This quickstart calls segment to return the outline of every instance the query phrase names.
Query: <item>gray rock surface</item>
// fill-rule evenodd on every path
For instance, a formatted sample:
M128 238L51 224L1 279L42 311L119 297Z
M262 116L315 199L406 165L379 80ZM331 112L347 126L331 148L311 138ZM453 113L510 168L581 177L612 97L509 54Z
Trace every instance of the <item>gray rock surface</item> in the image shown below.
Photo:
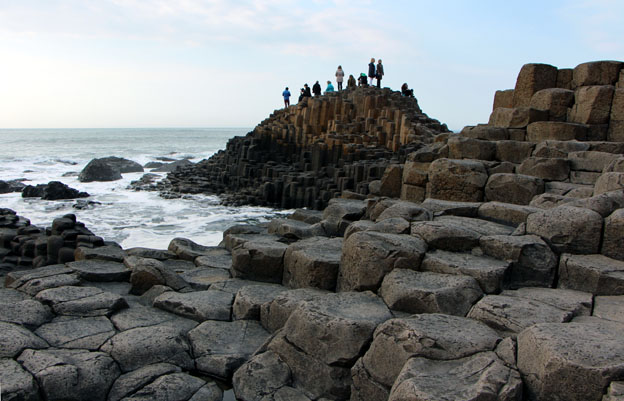
M11 401L23 400L21 401L36 401L40 400L38 392L38 386L32 375L23 369L19 363L12 359L0 358L0 382L2 386L0 390L0 398Z
M54 317L49 307L35 300L26 298L25 300L11 302L11 300L3 297L7 291L18 291L12 290L1 290L0 297L0 321L18 324L34 330L42 324L49 321Z
M184 279L173 270L169 268L161 261L155 259L151 259L134 257L127 257L124 263L131 266L132 272L130 278L130 282L132 286L131 292L136 295L141 295L156 285L165 285L177 291L186 289L190 286Z
M594 307L592 315L604 319L624 323L624 296L596 296L594 302Z
M52 265L30 270L15 271L7 274L5 281L5 286L9 288L14 288L33 296L42 290L57 287L71 285L77 285L80 281L78 275L71 269L65 266L66 265Z
M107 400L110 401L119 401L125 397L130 396L159 377L167 374L180 372L181 370L178 366L166 363L157 363L144 366L135 370L121 375L117 379L113 384L109 392Z
M343 243L343 249L338 278L337 289L341 291L352 291L377 290L386 274L396 268L418 269L427 247L425 242L419 238L404 235L388 234L367 231L353 234Z
M119 365L123 372L131 371L150 364L164 362L175 364L186 370L192 369L195 365L189 354L190 347L185 339L176 328L164 326L149 326L130 329L117 334L111 338L102 346L101 350L111 355Z
M283 258L288 245L277 241L278 237L267 235L246 242L232 250L232 265L231 272L233 277L237 278L276 283L281 283L283 274Z
M473 248L479 245L479 239L482 234L474 230L469 226L462 224L461 220L446 219L437 221L416 222L412 223L411 230L411 234L419 237L425 240L430 248L451 251L469 251Z
M624 295L624 262L606 257L602 255L578 255L564 254L560 256L558 288L578 290L591 293L595 295Z
M178 372L161 376L133 394L123 399L125 401L210 401L221 401L223 396L222 390L213 382L206 383L204 380L186 373Z
M105 315L109 316L116 311L128 307L126 300L119 295L104 291L98 288L92 287L64 286L41 291L36 295L36 299L51 306L54 312L61 315L80 316L101 316Z
M305 288L297 289L285 291L281 293L271 301L261 306L261 322L264 328L272 333L282 328L292 313L297 307L301 303L305 301L311 301L328 293L317 289Z
M127 309L121 310L109 318L118 330L123 331L139 327L157 326L168 326L176 328L185 333L198 325L197 321L185 318L163 310L149 306L134 306Z
M262 305L270 302L282 293L288 289L280 285L274 285L269 284L265 285L246 286L240 289L236 294L232 308L232 315L233 319L247 319L260 320L261 309Z
M309 355L329 365L354 363L370 340L377 325L392 317L388 309L381 299L369 292L355 293L346 293L328 294L321 298L301 303L292 313L285 325L283 331L288 341Z
M328 290L335 290L342 251L343 242L342 238L332 238L332 239L316 237L292 243L287 249L284 256L283 284L292 288L300 288L313 287Z
M200 291L209 289L211 285L231 278L230 271L222 268L206 268L198 267L197 269L191 270L180 274L180 277L196 291ZM198 260L206 257L199 257L195 260Z
M199 322L207 320L231 320L231 312L234 296L227 292L216 290L201 291L188 293L166 292L156 298L153 304L156 307Z
M325 231L321 223L311 224L291 219L272 219L267 228L269 234L274 234L289 239L294 239L296 240L319 236L325 236Z
M174 253L181 259L190 261L194 261L196 257L203 256L211 256L211 252L220 252L222 248L204 246L196 243L191 240L183 238L175 238L170 241L168 248L169 251Z
M518 337L518 366L528 390L529 397L541 400L600 400L612 380L618 380L624 373L624 345L621 340L622 326L604 321L600 323L568 323L564 324L550 323L537 324L523 331Z
M44 399L51 400L82 400L105 401L108 390L120 373L118 366L110 356L103 352L94 352L83 350L62 350L58 349L40 350L27 349L21 354L18 360L37 380Z
M430 272L420 272L404 269L395 269L384 278L379 294L390 309L411 313L441 313L459 316L465 316L475 302L479 300L483 294L479 285L474 278L467 276L443 274Z
M101 317L58 317L51 322L43 325L36 330L35 334L47 341L50 346L60 348L69 348L86 349L96 351L107 340L111 337L116 334L116 330L108 318L100 316Z
M267 351L253 357L243 365L234 373L232 382L234 391L237 398L243 401L261 401L263 397L272 395L281 388L291 383L291 372L288 366L278 355L271 351Z
M20 354L25 349L29 348L38 349L47 348L48 344L44 340L22 326L10 323L0 322L0 358L13 358Z
M130 277L131 271L122 263L110 261L94 260L90 259L67 263L67 266L73 269L79 276L83 280L98 282L123 281L128 281Z
M490 400L511 401L520 400L522 396L522 381L518 372L508 367L492 352L485 352L461 359L450 361L439 361L422 358L412 358L405 365L391 391L389 401L449 399L460 401L479 400Z
M245 320L239 320L232 322L207 321L190 331L188 335L195 361L196 368L203 373L225 379L229 379L236 370L251 357L254 352L269 338L269 334L257 321Z
M76 248L74 252L75 260L78 261L95 260L116 262L121 263L126 255L124 250L118 246L114 245L108 245L93 248L81 246ZM87 271L93 272L92 270L87 268ZM88 280L97 281L92 279Z
M423 260L421 268L424 271L428 271L447 274L464 275L470 276L476 279L484 293L495 293L500 291L503 286L505 276L509 268L510 263L486 257L476 256L471 254L461 253L456 253L437 250L432 252L428 252Z

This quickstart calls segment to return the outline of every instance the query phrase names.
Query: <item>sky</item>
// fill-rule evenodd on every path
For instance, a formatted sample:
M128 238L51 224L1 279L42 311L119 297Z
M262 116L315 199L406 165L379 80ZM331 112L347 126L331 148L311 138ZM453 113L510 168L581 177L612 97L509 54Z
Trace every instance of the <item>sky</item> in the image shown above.
M253 127L283 105L281 94L287 85L295 97L304 83L335 81L336 66L341 65L347 75L365 72L371 57L383 59L385 74L382 84L397 91L405 81L414 91L424 112L455 130L489 120L495 90L513 88L521 66L526 63L546 63L569 69L583 62L608 59L624 61L624 0L471 0L303 1L271 0L0 0L0 128L204 127Z

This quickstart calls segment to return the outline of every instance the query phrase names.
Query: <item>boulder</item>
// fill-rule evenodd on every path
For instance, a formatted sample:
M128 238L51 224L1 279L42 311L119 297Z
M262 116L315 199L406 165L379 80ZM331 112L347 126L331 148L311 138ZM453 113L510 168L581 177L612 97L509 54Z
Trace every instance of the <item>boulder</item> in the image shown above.
M109 261L122 263L126 255L125 251L118 246L112 245L107 246L101 246L93 248L82 246L77 247L74 253L75 260L78 261L92 260Z
M374 219L376 222L380 222L386 219L396 218L401 217L409 222L416 221L431 220L433 216L430 211L411 202L399 201L385 209L379 216Z
M22 191L22 197L26 198L31 197L40 197L45 200L52 200L73 199L89 197L88 193L74 189L63 183L58 181L52 181L47 184L41 184L36 186L25 186ZM14 191L6 191L10 193Z
M522 381L519 374L516 370L509 367L493 352L485 352L461 359L450 361L440 361L423 358L412 358L406 363L391 390L388 401L450 399L461 401L488 399L506 401L514 401L522 398ZM453 382L452 386L447 385Z
M528 175L499 173L490 176L485 187L485 197L490 201L496 201L515 204L528 205L535 196L544 192L544 183L542 179Z
M128 396L132 395L142 388L161 376L172 373L180 372L182 370L177 366L166 363L158 363L154 364L151 364L121 375L114 382L108 394L108 401L119 401Z
M437 216L450 215L468 217L476 217L478 210L481 205L481 202L463 202L451 201L429 198L423 202L421 206L428 209Z
M426 185L427 179L427 172L429 168L430 164L429 162L424 163L420 162L410 161L409 160L405 162L403 170L403 174L402 181L403 185L407 184L421 187Z
M79 175L78 179L82 182L105 181L114 181L122 178L119 166L107 163L104 159L93 159L86 165Z
M325 236L325 231L320 223L311 224L287 218L288 219L274 219L269 222L268 229L268 233L280 236L292 240L296 240L319 236Z
M568 108L574 104L574 91L560 88L550 88L546 89L543 89L533 94L530 103L530 107L535 109L549 112L549 119L552 121L566 121Z
M246 242L232 250L232 266L231 271L232 277L273 283L281 283L283 274L283 259L288 245L277 241L277 237L267 235Z
M620 190L621 191L613 191L594 196L591 196L575 200L569 203L570 206L580 207L592 210L600 214L604 218L606 218L616 211L624 207L624 191Z
M496 150L495 159L503 162L520 163L525 159L530 156L536 144L529 142L509 140L495 141Z
M104 352L94 352L83 350L62 350L58 349L40 350L27 349L23 352L18 359L22 366L34 376L38 383L42 396L47 400L84 400L105 401L108 390L120 373L119 369L114 360Z
M128 372L142 367L149 364L165 362L174 364L186 370L194 369L194 364L189 354L190 348L184 336L175 327L158 326L132 328L112 336L100 349L111 355L119 365L123 372Z
M183 159L181 160L177 160L169 163L165 163L164 165L157 167L151 170L151 171L156 172L173 172L177 170L178 168L183 167L190 166L194 165L194 163L187 159Z
M0 289L0 321L21 325L29 329L33 330L52 319L53 315L49 307L39 302L28 297L22 300L14 300L9 297L8 292L13 291L22 294L14 290L4 289Z
M215 382L206 382L199 378L186 373L177 372L165 374L148 383L143 387L132 393L122 400L143 401L158 401L183 400L221 401L223 397L223 392Z
M477 161L467 160L438 159L431 163L429 171L429 183L427 187L427 196L432 198L452 201L471 202L478 202L483 200L483 190L488 178L487 172L483 164Z
M168 250L173 253L179 258L184 260L193 261L200 256L210 256L215 252L220 253L223 248L203 246L185 238L175 238L169 242Z
M595 172L601 173L604 169L619 157L619 155L607 152L593 151L577 151L568 153L568 158L571 169L576 170Z
M568 323L564 324L552 323L537 324L523 331L518 337L518 367L522 375L530 398L542 400L599 400L605 392L611 381L620 379L624 373L624 345L620 339L622 326L606 323Z
M513 107L528 107L531 103L531 99L535 93L543 89L552 88L556 87L557 79L557 68L551 65L546 64L530 63L522 66L517 78L513 96Z
M25 349L29 348L36 349L47 348L48 344L42 339L27 329L21 326L12 323L0 322L0 358L14 358L20 354Z
M486 202L481 205L478 210L478 217L481 219L490 221L509 226L516 227L526 222L526 218L531 214L540 210L539 208L525 205L521 205L499 202Z
M615 211L605 218L604 224L603 239L601 250L602 254L611 258L624 261L624 237L622 234L624 231L624 208Z
M528 124L527 131L527 141L540 142L549 140L562 141L585 140L588 134L588 128L586 125L569 122L547 121L539 121Z
M624 296L595 296L594 307L592 315L604 319L624 323Z
M489 295L481 299L468 313L467 317L480 321L484 323L506 336L514 336L526 328L538 323L561 323L570 321L575 315L571 311L563 310L551 305L531 299L515 296L504 295L507 291L500 295Z
M495 142L484 140L476 139L460 136L451 136L447 143L449 147L449 158L454 159L465 159L488 160L493 160L496 152L496 146Z
M280 285L267 284L265 285L261 285L247 286L240 289L236 294L232 308L232 315L233 319L247 319L260 320L261 309L262 305L270 302L288 289Z
M226 379L230 379L235 371L252 356L255 351L269 338L269 333L264 330L258 321L239 320L231 322L206 321L189 332L188 337L192 348L192 352L195 357L195 364L198 370L205 374Z
M5 286L9 288L13 288L32 296L43 290L63 286L72 285L76 285L80 283L80 279L73 269L68 268L63 264L47 266L30 270L26 270L14 271L7 274L5 281Z
M527 107L518 107L516 108L497 108L491 113L488 124L494 127L507 128L525 128L532 123L539 121L548 121L548 112L543 111Z
M560 256L559 269L559 277L558 288L570 289L592 293L595 295L624 295L624 262L606 257L602 255L580 255L564 254Z
M426 241L429 248L451 251L469 251L478 245L481 233L473 229L472 226L465 224L463 220L457 219L449 219L415 222L411 225L411 235L419 237Z
M280 389L290 384L292 380L290 368L278 355L271 351L269 351L253 356L250 360L246 362L234 373L232 383L234 392L237 398L244 401L259 401L264 400L263 396L268 396L272 395Z
M624 189L624 172L606 172L598 177L595 183L594 195L598 195L607 192Z
M333 239L315 237L297 242L288 246L284 258L283 285L293 288L313 287L328 290L334 290L336 286L343 242L342 238L331 238Z
M561 253L591 254L598 253L603 222L602 217L597 212L587 209L563 205L531 214L527 218L526 230L527 234L535 234L543 238L556 252Z
M594 61L580 64L573 69L573 84L575 88L577 87L593 85L614 85L618 80L619 74L624 64L618 61Z
M264 328L271 332L274 332L282 328L292 313L297 307L301 303L305 301L310 301L327 293L320 290L309 288L302 288L300 289L290 290L282 292L271 301L263 304L260 309L261 322Z
M153 305L158 308L174 313L180 316L202 322L206 320L222 320L227 321L231 320L231 311L234 298L232 294L223 291L208 289L210 290L185 293L180 293L172 291L166 292L160 295L154 300Z
M167 268L163 262L155 259L142 258L136 257L127 257L124 261L125 265L130 267L132 271L130 278L130 282L132 286L131 293L137 295L141 295L154 286L159 285L165 285L177 291L186 289L190 286L183 278L174 271Z
M529 157L521 163L517 170L518 174L533 176L544 180L555 181L563 181L569 178L570 165L567 159L561 158L545 158Z
M367 228L367 230L372 231L391 234L409 234L410 230L410 222L404 218L400 217L392 217L383 219Z
M493 350L501 339L496 332L481 322L462 317L439 314L418 314L408 318L392 319L380 325L375 331L373 340L369 349L361 360L364 368L369 374L372 380L389 389L395 381L405 363L412 357L421 357L433 360L452 360L472 355L480 352Z
M73 269L81 279L93 282L106 282L127 281L130 279L131 271L122 263L97 260L82 260L68 263L67 266Z
M554 281L558 262L557 257L546 243L540 237L533 235L510 236L506 235L481 236L480 243L481 248L485 254L497 259L512 262L507 278L509 285L514 288L523 287L551 287Z
M394 269L383 280L379 293L386 304L391 309L413 314L424 313L441 313L459 316L465 316L472 306L483 294L479 285L474 278L467 276L443 274L430 272L420 272L404 269Z
M352 291L377 290L385 275L395 268L418 269L421 261L427 249L427 245L422 239L411 236L379 233L368 231L353 234L343 242L342 255L337 284L337 290L342 291Z
M469 254L448 252L440 250L426 253L421 266L421 270L447 274L463 275L467 275L476 279L484 293L498 293L502 288L504 283L504 279L510 266L510 262L501 261L487 257L477 256Z
M386 168L381 178L380 182L379 195L382 196L397 198L400 196L401 192L402 178L403 172L401 166L396 164L389 164Z
M19 363L12 359L2 358L0 361L0 380L2 387L0 395L7 400L13 400L36 401L40 400L37 383L31 374L23 369Z
M367 230L375 225L376 224L369 220L360 220L349 224L349 225L346 229L343 238L343 240L345 240L351 235L354 233Z
M493 106L493 110L499 107L504 107L509 108L513 107L513 99L514 89L508 89L506 90L496 90L494 100Z
M323 211L323 226L328 235L333 236L340 236L351 222L358 220L363 217L366 210L366 204L364 201L348 199L334 198L329 201L328 205Z
M51 322L42 325L34 332L40 337L47 341L50 346L58 348L68 348L85 349L97 351L102 344L116 333L115 329L108 318L100 316L101 317L60 317L55 319Z
M283 333L288 341L307 354L328 365L343 365L353 364L363 353L366 347L372 338L376 326L392 317L388 309L381 299L369 292L350 292L346 293L329 294L311 301L304 301L293 311L283 329Z
M128 307L126 300L119 295L93 287L63 286L55 288L43 290L36 295L36 299L46 304L50 305L54 312L60 315L77 316L109 316L116 311Z
M277 334L267 346L268 350L274 352L291 369L292 386L305 394L310 399L317 400L324 399L349 399L351 380L350 369L339 365L328 365L301 350L285 338L284 334Z
M573 85L572 86L573 74L573 68L559 68L557 74L557 83L556 87L566 89L572 89Z
M597 86L585 86L578 88L575 95L576 99L575 105L568 111L568 121L575 123L588 124L608 124L609 122L612 101L615 89L613 85L599 85Z

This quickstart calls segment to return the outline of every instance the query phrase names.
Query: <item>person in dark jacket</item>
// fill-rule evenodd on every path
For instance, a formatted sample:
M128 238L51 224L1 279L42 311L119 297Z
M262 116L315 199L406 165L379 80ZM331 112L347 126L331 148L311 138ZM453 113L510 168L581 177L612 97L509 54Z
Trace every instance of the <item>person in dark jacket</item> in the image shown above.
M414 97L413 90L408 88L408 84L406 83L404 83L401 87L401 92L403 96L410 97Z
M347 89L355 89L357 84L356 85L356 81L353 75L350 75L347 82Z
M312 93L313 91L314 96L320 96L322 91L318 79L315 84L314 84L312 88Z
M304 85L304 97L310 97L312 96L310 88L307 83L305 84Z
M379 59L377 65L376 71L377 87L380 88L381 86L381 81L384 74L384 70L381 59Z
M358 86L367 87L368 85L367 77L365 73L361 73L361 74L358 79Z
M373 83L373 79L376 77L375 60L374 58L371 58L371 61L368 66L368 76L370 80L370 84L372 87Z
M298 102L301 102L305 96L305 90L306 89L302 88L300 90L300 95L298 99Z

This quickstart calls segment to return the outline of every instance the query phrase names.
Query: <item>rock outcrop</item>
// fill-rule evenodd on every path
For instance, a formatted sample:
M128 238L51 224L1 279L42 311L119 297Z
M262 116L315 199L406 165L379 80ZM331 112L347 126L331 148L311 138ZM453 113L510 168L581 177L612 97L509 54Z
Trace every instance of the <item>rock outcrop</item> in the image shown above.
M0 292L0 382L6 399L141 399L222 400L223 394L209 376L231 383L238 400L348 400L352 401L457 399L518 400L620 400L624 376L624 258L621 251L624 202L624 142L617 137L621 103L615 100L623 83L622 62L594 62L568 70L540 64L523 66L515 90L496 93L491 124L465 128L460 134L443 134L383 168L384 182L368 183L375 191L343 191L343 197L331 199L322 213L302 209L267 226L236 225L225 231L221 245L209 248L180 237L172 240L168 250L137 249L125 251L111 245L71 248L75 261L64 260L60 253L41 255L43 243L53 236L86 244L88 236L72 235L77 223L68 216L55 220L48 234L6 208L0 211L4 287ZM260 127L244 146L247 155L255 153ZM326 106L343 98L337 96L319 99L321 116ZM290 206L298 204L297 190L282 196ZM31 250L51 266L35 267ZM308 106L279 112L292 117ZM251 176L231 175L247 185ZM378 196L380 188L400 197ZM350 94L383 93L372 89Z

